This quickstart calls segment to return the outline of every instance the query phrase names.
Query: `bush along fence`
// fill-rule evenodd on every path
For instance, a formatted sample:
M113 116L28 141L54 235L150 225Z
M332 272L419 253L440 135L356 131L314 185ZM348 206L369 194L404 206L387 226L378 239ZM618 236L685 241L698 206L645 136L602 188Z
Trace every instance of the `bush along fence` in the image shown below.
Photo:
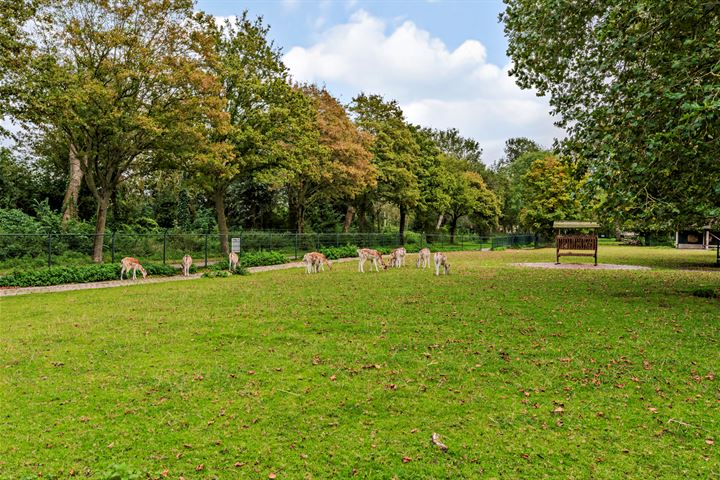
M216 233L184 233L168 232L156 234L140 234L113 232L103 235L103 263L116 263L126 256L136 257L143 262L170 264L179 264L184 254L192 255L195 265L205 266L225 258L221 251L223 243L240 253L243 265L252 266L259 261L271 261L266 255L263 260L250 255L259 252L275 252L274 262L278 264L281 257L285 261L301 258L306 252L351 246L347 251L348 256L354 256L356 246L390 250L402 244L410 251L416 251L426 246L434 250L450 251L457 250L492 250L500 248L512 248L538 245L536 236L526 234L485 236L470 234L458 234L453 238L446 234L426 234L407 232L403 242L399 235L394 233L308 233L304 234L255 231L230 233L223 239ZM91 257L94 234L16 234L0 233L0 270L51 267L55 265L79 265L91 263Z

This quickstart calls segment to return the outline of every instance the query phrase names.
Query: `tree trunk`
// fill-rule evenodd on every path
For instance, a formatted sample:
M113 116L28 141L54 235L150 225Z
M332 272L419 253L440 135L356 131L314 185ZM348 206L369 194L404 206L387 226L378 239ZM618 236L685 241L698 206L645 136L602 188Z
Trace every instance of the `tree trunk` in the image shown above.
M460 217L453 215L451 220L450 229L450 242L451 244L455 244L456 231L457 227L458 219Z
M228 238L228 231L227 220L225 210L225 189L221 188L214 193L214 199L217 218L218 227L221 251L224 256L229 255Z
M435 229L439 231L442 225L444 218L444 213L441 213L438 218L437 224Z
M77 153L75 145L70 142L68 155L69 165L69 174L68 183L62 206L62 226L72 219L77 219L78 215L78 202L81 185L83 177L83 173Z
M343 231L344 233L348 233L355 213L355 209L352 205L348 205L343 226Z
M302 204L298 204L297 209L297 233L300 234L304 233L305 212L305 208Z
M622 240L622 230L620 227L620 222L615 220L614 225L614 230L615 238L617 242L621 242Z
M94 263L102 263L103 259L103 252L105 228L110 201L109 196L103 196L98 199L96 221L95 236L93 242L93 251L92 258Z
M400 205L399 210L400 210L399 227L399 236L400 244L404 246L404 238L406 218L406 208L404 205Z

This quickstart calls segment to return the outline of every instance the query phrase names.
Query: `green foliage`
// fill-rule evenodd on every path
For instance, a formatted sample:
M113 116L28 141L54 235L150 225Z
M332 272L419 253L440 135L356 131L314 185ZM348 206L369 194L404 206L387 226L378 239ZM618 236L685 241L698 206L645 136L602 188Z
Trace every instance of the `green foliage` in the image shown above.
M701 225L709 218L720 216L720 166L717 143L720 136L720 58L718 47L720 24L717 2L694 0L675 2L648 0L605 0L579 3L548 0L506 0L506 9L501 15L509 42L508 54L513 60L512 74L523 88L535 88L541 95L547 94L560 123L570 134L562 145L590 174L595 188L605 192L603 209L620 222L628 219L654 229L693 224Z
M125 464L113 464L98 473L100 480L142 480L147 476Z
M97 265L47 267L28 271L16 271L4 276L0 277L0 286L9 287L18 287L41 286L58 285L70 283L83 283L114 280L118 280L122 268L117 264L101 264ZM169 276L176 275L179 270L168 265L156 264L143 264L149 276Z
M288 262L288 258L280 252L272 251L259 251L255 252L245 252L240 258L240 262L243 267L248 267L272 265L287 263Z
M543 157L533 161L528 171L522 178L521 185L522 185L521 196L523 206L520 215L521 224L529 231L550 236L553 231L552 226L554 221L577 219L581 212L581 207L578 197L580 190L578 182L574 180L570 168L555 156L545 153Z

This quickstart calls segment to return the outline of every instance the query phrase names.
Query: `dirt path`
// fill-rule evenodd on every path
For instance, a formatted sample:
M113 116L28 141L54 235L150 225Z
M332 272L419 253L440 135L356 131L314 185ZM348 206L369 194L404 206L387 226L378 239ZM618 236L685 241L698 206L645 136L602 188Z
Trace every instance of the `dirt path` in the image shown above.
M588 270L650 270L650 267L645 266L629 265L607 264L601 264L595 265L586 263L584 264L572 263L562 264L558 264L550 262L545 262L541 263L512 263L509 265L524 267L550 269L565 269Z
M26 294L56 292L117 287L138 284L146 284L170 282L183 281L187 281L201 278L201 274L192 274L187 277L180 276L166 277L158 277L135 280L119 280L47 286L31 287L18 287L0 288L0 297L13 296ZM304 268L303 262L291 262L277 265L252 267L246 269L251 273L257 273L269 271L297 268ZM342 263L357 260L353 257L334 260L333 263Z

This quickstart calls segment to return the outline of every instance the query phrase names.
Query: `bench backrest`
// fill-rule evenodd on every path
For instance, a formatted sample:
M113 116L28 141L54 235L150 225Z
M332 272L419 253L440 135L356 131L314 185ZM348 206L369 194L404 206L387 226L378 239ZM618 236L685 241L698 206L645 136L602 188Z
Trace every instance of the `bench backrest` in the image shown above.
M556 243L557 249L570 250L597 250L598 237L594 235L558 235L556 238Z

